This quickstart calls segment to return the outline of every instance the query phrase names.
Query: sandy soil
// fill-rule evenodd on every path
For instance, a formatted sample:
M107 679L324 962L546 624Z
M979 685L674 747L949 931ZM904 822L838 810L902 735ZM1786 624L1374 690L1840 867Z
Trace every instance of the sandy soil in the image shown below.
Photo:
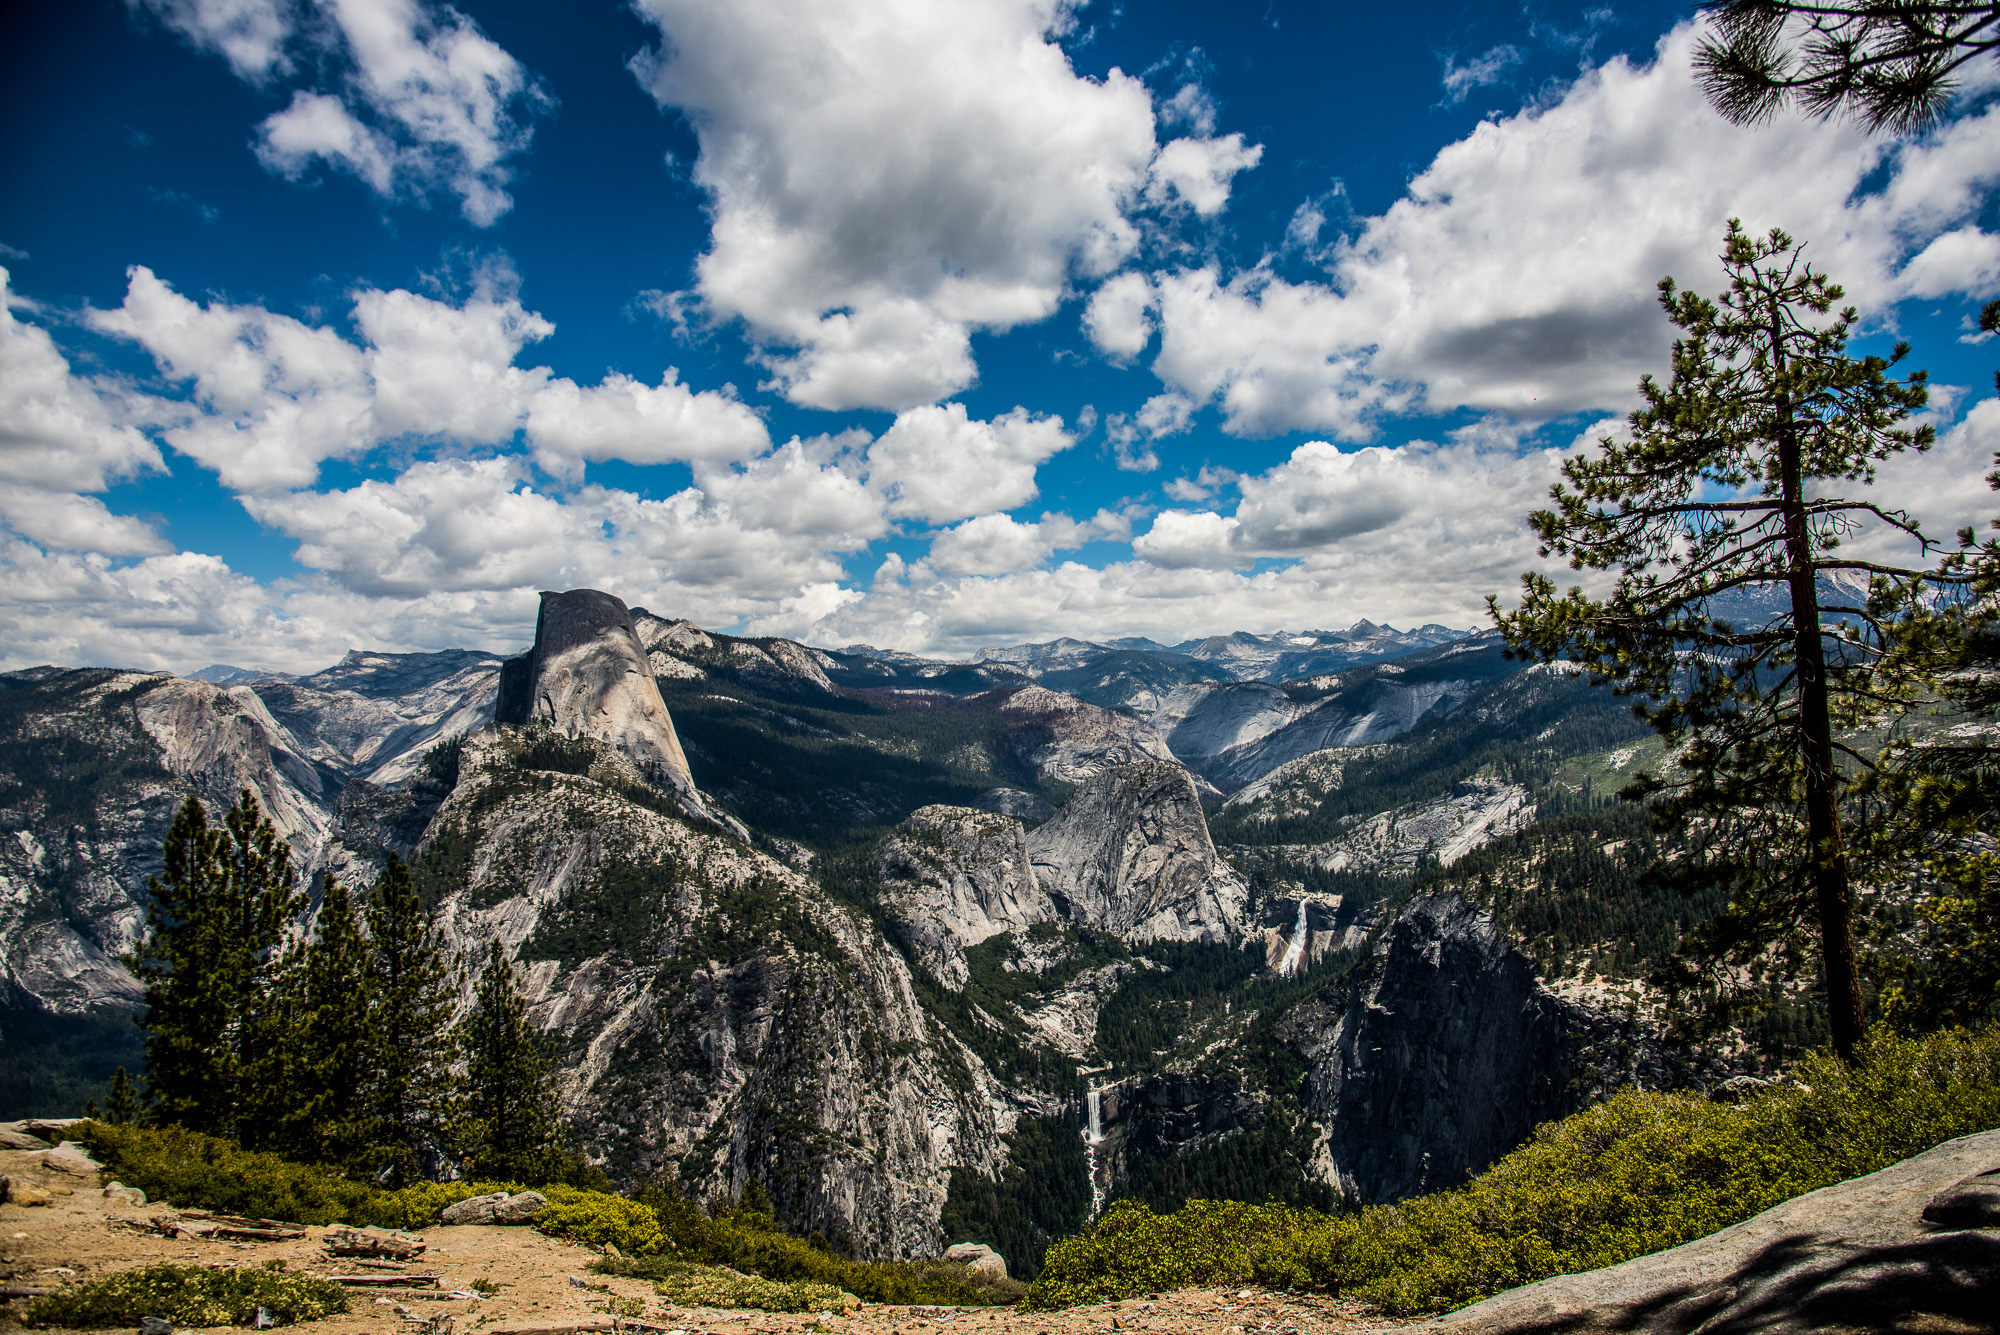
M411 1274L438 1275L440 1292L469 1291L476 1279L498 1287L491 1299L381 1300L358 1290L349 1313L302 1327L302 1335L422 1335L421 1320L449 1314L454 1335L577 1335L614 1329L603 1307L607 1292L573 1286L571 1277L645 1303L646 1335L759 1335L824 1330L847 1335L1071 1335L1124 1330L1191 1335L1299 1335L1386 1330L1396 1326L1352 1303L1258 1290L1190 1290L1051 1313L1026 1313L1004 1308L894 1307L866 1304L852 1314L777 1314L667 1306L644 1281L597 1275L586 1270L594 1249L547 1237L528 1227L462 1226L425 1230L426 1252L407 1268ZM315 1229L296 1242L238 1242L169 1237L134 1228L165 1208L108 1203L95 1181L45 1170L36 1151L0 1151L0 1172L60 1192L47 1208L0 1204L0 1282L48 1287L159 1262L251 1267L282 1258L288 1271L322 1276L391 1273L324 1256ZM20 1329L21 1303L0 1307L0 1329Z

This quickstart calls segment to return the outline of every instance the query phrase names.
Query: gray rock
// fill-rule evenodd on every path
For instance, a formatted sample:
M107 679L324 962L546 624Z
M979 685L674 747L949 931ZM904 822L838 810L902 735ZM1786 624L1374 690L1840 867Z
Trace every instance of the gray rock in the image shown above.
M949 1247L944 1254L945 1260L964 1265L975 1275L992 1279L1007 1279L1009 1274L1003 1257L989 1246L972 1243L960 1243Z
M78 1176L94 1176L102 1170L103 1165L92 1158L84 1147L73 1142L66 1141L42 1153L40 1159L43 1166L51 1170Z
M127 1186L115 1181L104 1189L103 1194L107 1202L129 1206L143 1206L147 1204L147 1197L142 1190Z
M509 1193L502 1191L465 1199L444 1208L440 1215L440 1224L449 1226L494 1224L497 1209L509 1199Z
M1038 824L1055 815L1056 808L1038 794L1015 788L1001 787L987 790L972 801L975 807L1014 818L1026 824Z
M162 1318L151 1316L146 1316L141 1318L139 1325L139 1335L174 1335L175 1328L170 1322Z
M1043 888L1067 907L1071 918L1138 944L1159 940L1227 942L1241 937L1248 895L1248 883L1216 853L1193 781L1185 770L1172 761L1146 760L1110 768L1083 783L1057 815L1027 835L1027 846Z
M49 1141L22 1131L10 1128L0 1127L0 1149L17 1150L45 1150L52 1147Z
M1709 1093L1710 1100L1716 1102L1737 1103L1773 1087L1775 1081L1747 1075L1737 1075L1718 1083Z
M1008 817L969 808L935 805L919 809L893 830L876 848L875 863L880 879L880 900L888 917L915 948L919 960L932 975L954 990L963 990L969 978L964 950L1000 933L1060 918L1056 907L1034 877L1021 823Z
M2000 1227L2000 1166L1966 1178L1934 1197L1923 1209L1922 1218L1929 1223L1956 1229Z
M1613 1330L1633 1335L1684 1335L1698 1331L1794 1335L1833 1330L1986 1330L2000 1306L2000 1234L1983 1228L1938 1232L1922 1222L1923 1205L1969 1172L2000 1161L2000 1130L1955 1139L1879 1172L1809 1193L1702 1239L1596 1271L1552 1278L1495 1296L1438 1320L1402 1329L1427 1335L1516 1335Z
M1116 767L1150 759L1173 762L1173 755L1160 735L1147 723L1038 685L998 694L1000 712L1016 725L999 743L1039 778L1077 784Z
M495 721L526 727L547 727L566 737L591 737L612 744L650 778L674 792L693 813L714 821L696 790L686 758L626 605L614 596L594 590L542 593L534 646L528 655L508 660L501 669Z
M1561 1000L1540 987L1530 961L1498 934L1489 915L1451 894L1413 900L1383 933L1357 984L1336 983L1282 1018L1277 1036L1309 1061L1306 1093L1309 1110L1321 1129L1331 1178L1344 1193L1365 1202L1389 1201L1458 1185L1521 1143L1539 1123L1573 1113L1620 1083L1662 1088L1676 1078L1662 1048L1628 1023Z
M548 1204L546 1197L533 1190L507 1196L492 1206L490 1222L500 1225L520 1225L530 1223L534 1215Z

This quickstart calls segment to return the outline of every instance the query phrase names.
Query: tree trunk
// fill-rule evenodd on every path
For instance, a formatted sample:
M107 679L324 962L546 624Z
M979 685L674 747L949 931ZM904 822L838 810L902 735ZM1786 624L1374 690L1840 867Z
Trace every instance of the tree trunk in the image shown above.
M1809 867L1820 930L1823 972L1832 1041L1841 1060L1851 1062L1864 1032L1863 1006L1853 928L1847 857L1839 821L1837 776L1833 760L1828 683L1817 601L1816 570L1802 495L1800 446L1788 399L1781 396L1779 442L1783 511L1794 629L1799 717L1799 752L1803 767L1809 843ZM1782 327L1773 314L1774 365L1783 373Z

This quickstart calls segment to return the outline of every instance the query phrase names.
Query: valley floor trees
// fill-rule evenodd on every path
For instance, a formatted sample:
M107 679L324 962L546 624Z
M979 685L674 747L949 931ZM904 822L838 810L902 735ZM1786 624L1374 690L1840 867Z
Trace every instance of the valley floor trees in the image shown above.
M1780 230L1755 239L1731 220L1722 257L1731 288L1714 302L1661 281L1660 302L1678 329L1669 384L1642 379L1644 406L1630 416L1629 439L1604 438L1598 455L1567 462L1551 508L1529 517L1547 553L1567 555L1573 568L1617 572L1610 597L1599 601L1528 574L1518 611L1490 610L1512 648L1548 659L1570 658L1626 695L1675 752L1660 774L1643 774L1622 795L1651 801L1661 825L1681 833L1686 854L1653 869L1691 891L1726 890L1730 907L1692 932L1664 980L1680 999L1707 993L1699 1017L1713 1024L1756 1001L1747 981L1771 965L1794 977L1818 959L1836 1051L1851 1055L1863 1034L1864 1009L1853 926L1849 805L1875 761L1835 733L1904 705L1915 682L1889 677L1879 605L1820 602L1827 578L1890 580L1906 588L1963 577L1852 559L1840 546L1867 522L1898 530L1922 551L1931 546L1912 516L1842 495L1871 483L1875 464L1899 451L1927 449L1934 431L1906 423L1927 402L1925 375L1890 376L1906 345L1887 358L1847 356L1854 309L1831 313L1842 295Z

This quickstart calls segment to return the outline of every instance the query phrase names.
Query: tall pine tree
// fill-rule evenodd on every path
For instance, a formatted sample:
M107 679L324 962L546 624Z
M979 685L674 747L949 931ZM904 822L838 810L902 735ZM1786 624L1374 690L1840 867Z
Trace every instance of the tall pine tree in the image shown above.
M291 982L297 955L287 948L288 931L305 904L294 884L289 852L246 788L215 830L198 799L190 795L177 814L165 841L163 874L149 881L148 934L129 962L146 987L147 1100L155 1119L257 1145L271 1138L273 1121L285 1098Z
M385 1182L397 1187L428 1177L446 1157L457 1115L457 1083L452 1070L456 1054L451 1027L457 980L445 955L434 915L422 905L407 867L391 852L366 913L370 942L367 1107L371 1159Z
M1577 568L1617 572L1610 598L1601 602L1528 574L1519 611L1493 614L1509 645L1547 659L1572 658L1619 692L1647 698L1634 708L1672 747L1673 768L1640 776L1621 795L1650 800L1659 825L1683 835L1682 851L1650 872L1689 891L1727 890L1730 907L1693 931L1661 978L1684 1000L1719 997L1702 1018L1713 1025L1762 999L1745 981L1766 966L1792 977L1818 964L1835 1049L1849 1057L1863 1034L1850 849L1856 782L1875 762L1836 733L1903 705L1912 684L1884 674L1882 628L1867 606L1821 604L1821 581L1834 575L1921 583L1936 576L1859 559L1839 548L1870 520L1928 547L1912 517L1851 496L1871 481L1878 461L1931 444L1933 428L1904 425L1927 402L1925 376L1890 377L1906 346L1887 359L1846 355L1854 310L1830 314L1843 292L1811 268L1785 233L1753 239L1732 219L1723 251L1731 289L1713 302L1661 281L1661 304L1679 330L1669 384L1641 379L1644 406L1630 416L1629 440L1602 439L1599 455L1569 460L1550 509L1529 516L1546 553L1561 553Z
M358 1164L370 1146L368 1092L375 1065L371 1012L374 1001L371 948L347 885L329 873L324 886L312 941L305 950L298 990L297 1044L288 1121L283 1138L286 1151L304 1159L337 1164Z
M466 1145L469 1170L477 1176L502 1180L545 1181L558 1172L562 1153L559 1113L548 1059L539 1036L526 1020L526 1008L509 961L497 939L490 944L487 959L476 986L472 1007L460 1025L459 1040L467 1060Z

